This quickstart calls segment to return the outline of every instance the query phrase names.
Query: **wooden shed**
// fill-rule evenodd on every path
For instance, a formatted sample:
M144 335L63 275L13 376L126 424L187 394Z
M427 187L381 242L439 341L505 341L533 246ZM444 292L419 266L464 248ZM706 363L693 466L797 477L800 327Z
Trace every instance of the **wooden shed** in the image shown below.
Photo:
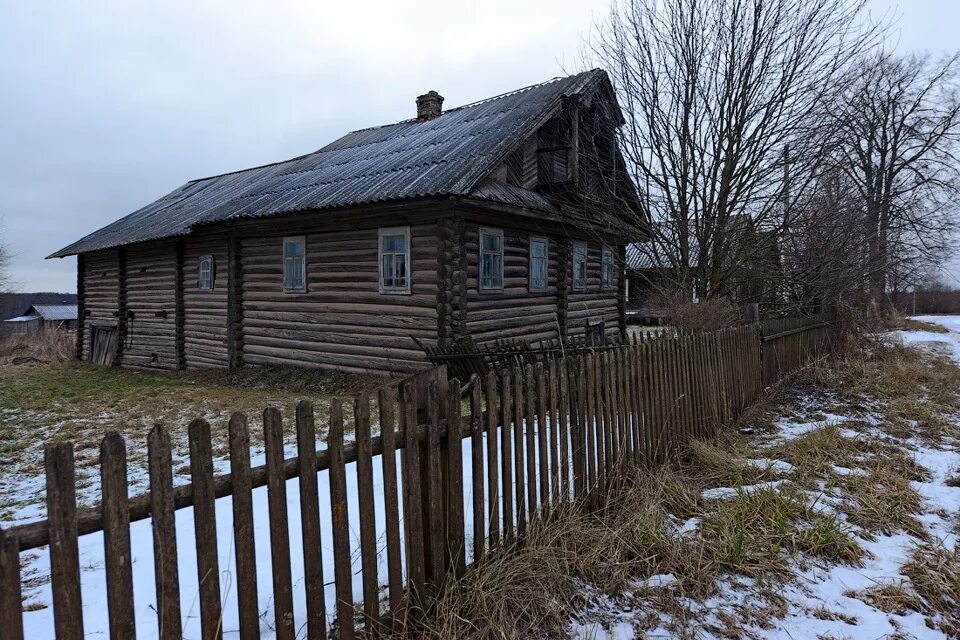
M596 70L554 80L454 109L442 110L443 97L432 91L417 98L415 119L353 132L313 153L282 162L188 182L157 201L89 235L49 257L78 256L79 330L76 357L130 367L173 369L286 364L359 372L412 372L428 364L417 342L446 344L468 335L480 343L502 338L541 339L581 335L589 321L604 321L607 332L624 332L623 265L625 243L645 239L635 188L625 169L614 133L623 120L606 73Z

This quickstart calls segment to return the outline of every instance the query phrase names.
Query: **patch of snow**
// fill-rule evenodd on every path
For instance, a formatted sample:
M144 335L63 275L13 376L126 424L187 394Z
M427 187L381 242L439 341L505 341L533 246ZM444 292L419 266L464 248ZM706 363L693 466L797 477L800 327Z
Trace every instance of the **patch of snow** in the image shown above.
M675 575L671 574L657 574L650 577L640 583L645 588L662 588L670 586L674 584L678 581Z
M790 481L786 480L776 480L737 487L721 487L704 490L700 496L705 500L727 500L732 499L740 495L750 495L759 491L775 489Z
M778 474L790 474L796 470L795 466L785 461L767 458L758 458L754 459L748 459L744 461L744 465L749 468L756 469L763 471L769 471Z

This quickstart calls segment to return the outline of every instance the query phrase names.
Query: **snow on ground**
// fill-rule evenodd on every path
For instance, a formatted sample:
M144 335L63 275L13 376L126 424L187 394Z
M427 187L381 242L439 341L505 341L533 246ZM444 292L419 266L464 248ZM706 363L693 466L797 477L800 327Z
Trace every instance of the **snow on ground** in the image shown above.
M571 638L586 640L629 640L635 638L705 638L738 637L781 639L869 638L930 639L947 637L943 632L929 628L927 616L910 609L888 614L856 596L879 585L910 586L910 580L904 573L904 566L922 540L905 532L875 535L856 529L856 540L865 551L862 566L832 565L821 562L799 562L794 569L794 581L776 587L786 606L774 615L739 626L744 633L729 635L727 623L755 605L754 596L763 586L747 578L730 576L720 581L718 594L704 602L696 602L673 590L674 582L657 575L647 581L661 587L661 598L667 597L688 616L681 633L655 600L633 609L620 603L608 603L586 590L592 607L577 614L569 629ZM957 549L960 526L960 487L947 486L946 481L960 472L960 417L953 416L958 432L934 445L915 436L896 440L928 474L927 479L909 484L923 499L922 513L918 516L929 542L951 550ZM818 419L808 421L785 417L775 422L776 432L757 439L758 445L768 446L794 439L825 426L857 422L868 426L860 431L840 427L842 437L895 437L883 431L883 420L868 408L851 408L849 413L839 413L831 401L832 413L820 410L826 398L805 396L800 403ZM951 357L960 365L960 316L927 316L914 319L939 324L951 330L947 333L919 331L895 331L889 336L905 344ZM741 487L720 487L703 491L703 499L726 500L755 490L782 487L790 480L780 480ZM810 499L817 502L817 510L834 515L847 526L845 515L833 507L843 502L843 491L823 486L821 493L811 492ZM867 475L864 469L836 466L832 468L839 477ZM793 466L786 463L778 470L788 476ZM696 531L696 525L683 524L684 532ZM660 619L660 625L650 623L651 615ZM752 465L770 461L763 459L746 463ZM640 582L637 588L651 586Z

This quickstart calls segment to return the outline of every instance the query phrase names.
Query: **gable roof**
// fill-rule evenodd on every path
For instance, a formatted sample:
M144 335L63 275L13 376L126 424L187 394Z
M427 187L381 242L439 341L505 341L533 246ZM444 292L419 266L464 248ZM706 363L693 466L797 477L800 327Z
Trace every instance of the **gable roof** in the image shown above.
M38 304L30 307L26 315L35 315L49 321L68 320L78 320L78 305L44 305Z
M409 120L390 125L354 131L312 153L278 163L191 181L156 201L52 254L51 259L139 242L185 235L204 224L279 214L424 197L471 195L482 179L516 146L559 106L563 97L574 95L609 79L602 70L594 70L556 79L443 112L439 117L427 121ZM476 193L473 197L496 200L498 194Z

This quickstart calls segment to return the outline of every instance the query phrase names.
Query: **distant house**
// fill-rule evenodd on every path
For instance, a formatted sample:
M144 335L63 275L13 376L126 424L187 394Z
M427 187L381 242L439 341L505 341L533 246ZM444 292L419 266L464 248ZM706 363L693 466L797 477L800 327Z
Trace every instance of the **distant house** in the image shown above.
M164 197L54 253L51 257L78 256L79 331L77 357L126 366L172 369L287 364L360 372L407 372L426 366L418 341L446 344L468 336L481 343L503 338L544 339L583 334L588 323L603 322L607 333L624 332L623 265L625 243L645 239L645 230L634 225L637 197L616 142L615 129L624 122L607 74L596 70L544 83L443 112L443 97L432 91L416 98L416 117L396 124L354 131L315 152L291 160L189 182Z
M77 294L50 292L29 292L27 293L0 293L0 321L26 315L31 306L36 305L77 305Z
M23 315L4 320L0 334L29 333L45 329L50 330L60 330L71 331L77 328L78 321L77 305L31 305Z

